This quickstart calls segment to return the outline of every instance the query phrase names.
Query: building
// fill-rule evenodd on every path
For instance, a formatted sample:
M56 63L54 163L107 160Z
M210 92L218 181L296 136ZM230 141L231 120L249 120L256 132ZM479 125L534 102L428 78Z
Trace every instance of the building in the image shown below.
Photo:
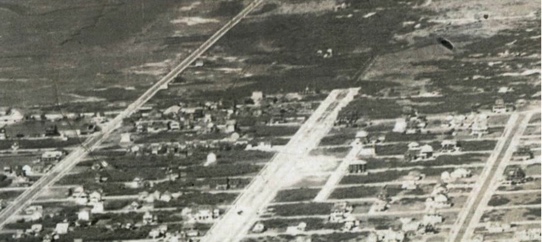
M390 228L391 229L385 230L376 230L368 235L367 240L369 242L401 242L405 241L405 233L401 231L395 231Z
M259 222L255 224L251 231L254 233L263 233L265 231L265 227L263 223Z
M63 222L61 223L57 223L54 231L55 231L56 234L61 235L67 234L69 229L69 223L67 222Z
M22 122L24 119L24 115L19 111L18 110L7 107L0 107L0 126L10 125Z
M458 152L462 150L462 149L456 140L443 140L441 143L441 147L440 151L444 153L449 153Z
M526 175L524 171L520 168L518 167L516 168L511 170L506 173L506 181L508 181L514 183L521 183L525 182Z
M417 142L413 142L409 144L408 149L404 156L406 161L416 161L429 159L433 157L433 148L429 145L425 144L427 145L420 146Z
M263 92L259 91L254 91L253 93L252 91L251 99L255 105L260 105L262 100L263 100L264 97Z
M489 222L485 224L485 226L486 230L490 233L501 233L509 231L511 229L511 225L509 224L497 222Z
M363 173L367 172L367 162L363 160L353 160L355 161L351 161L348 167L349 174L350 173Z
M217 157L215 153L214 152L210 152L207 156L206 161L204 165L204 166L208 166L216 162L217 161Z
M393 132L399 133L403 133L405 132L407 128L407 124L406 119L402 118L398 118L400 119L397 119L393 129Z
M43 162L53 162L61 160L64 154L62 151L45 151L42 155L40 160Z
M514 106L510 104L506 104L503 99L497 99L492 107L492 111L495 113L505 113L514 111L515 107Z

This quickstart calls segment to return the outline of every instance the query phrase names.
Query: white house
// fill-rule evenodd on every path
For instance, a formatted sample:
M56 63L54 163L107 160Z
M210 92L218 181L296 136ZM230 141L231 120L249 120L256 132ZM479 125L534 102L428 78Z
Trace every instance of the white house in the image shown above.
M55 233L59 235L67 234L68 232L69 227L69 223L67 222L63 222L61 223L57 223L55 229Z
M19 111L15 109L7 108L6 107L2 108L0 106L0 126L10 125L18 123L23 121L24 117L24 115Z

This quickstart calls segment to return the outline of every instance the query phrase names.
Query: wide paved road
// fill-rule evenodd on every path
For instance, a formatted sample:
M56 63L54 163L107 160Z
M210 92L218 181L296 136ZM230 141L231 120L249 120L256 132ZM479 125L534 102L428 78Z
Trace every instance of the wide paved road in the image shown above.
M304 161L310 151L317 146L320 141L329 131L332 128L340 110L350 102L360 89L357 88L342 90L334 90L328 96L313 113L309 119L305 122L291 139L281 152L276 154L246 188L244 192L233 202L232 208L228 210L220 220L211 228L202 241L213 242L229 242L240 241L250 228L258 216L258 211L261 211L273 199L276 194L288 181L288 177L294 175L296 165L308 163Z
M102 128L102 131L89 138L83 145L72 152L55 166L56 167L37 181L27 190L20 195L11 203L5 209L0 212L0 228L2 228L13 216L21 211L24 207L32 202L44 188L48 187L61 178L64 174L70 170L83 158L92 150L94 149L111 134L114 130L122 125L122 121L136 111L157 93L163 87L172 81L193 62L198 58L215 43L226 33L244 18L262 2L262 0L255 0L244 9L236 16L222 27L171 71L150 88L134 102Z
M513 113L509 120L502 145L498 146L495 151L498 155L494 158L495 162L490 163L491 167L485 175L481 177L482 181L478 191L473 191L474 200L466 206L462 212L463 216L458 219L458 223L456 229L452 231L449 241L456 241L454 242L466 241L470 233L469 226L477 223L483 213L483 209L491 196L492 192L490 188L494 186L503 171L506 164L503 165L515 150L517 146L517 141L522 134L531 116L517 113Z

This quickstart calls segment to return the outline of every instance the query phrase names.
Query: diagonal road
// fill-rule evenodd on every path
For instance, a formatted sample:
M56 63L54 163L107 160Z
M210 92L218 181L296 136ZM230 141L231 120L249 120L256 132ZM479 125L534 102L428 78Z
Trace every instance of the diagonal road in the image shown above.
M227 211L224 215L208 232L202 241L213 242L229 242L240 241L250 228L258 216L258 211L262 210L268 204L269 204L279 190L288 182L288 178L295 175L295 167L299 165L310 165L305 160L311 150L317 146L320 141L329 131L333 126L334 122L337 117L340 110L352 100L359 90L358 88L352 88L350 89L334 90L328 96L313 113L309 119L304 123L284 148L284 151L276 154L246 188L244 192L234 201L231 209Z
M141 96L102 128L102 131L92 136L88 139L78 148L73 151L56 165L52 170L37 181L28 189L16 198L10 205L0 212L0 228L10 221L13 216L21 211L25 206L29 204L38 196L39 192L53 184L76 165L82 159L91 151L99 146L114 130L122 125L122 121L136 111L156 94L160 90L188 67L194 61L198 58L221 38L225 34L237 24L259 5L261 4L263 0L255 0L244 8L240 13L228 22L199 47L195 50L172 70L151 87Z
M455 228L451 231L451 235L448 241L465 241L473 232L473 225L477 224L480 218L483 214L484 208L491 197L492 193L492 188L496 185L501 174L503 173L509 159L517 146L519 139L523 133L532 114L532 111L526 114L518 113L512 114L506 127L504 139L497 146L495 151L488 162L489 167L485 170L479 182L472 193L475 197L470 197L465 207L457 220Z

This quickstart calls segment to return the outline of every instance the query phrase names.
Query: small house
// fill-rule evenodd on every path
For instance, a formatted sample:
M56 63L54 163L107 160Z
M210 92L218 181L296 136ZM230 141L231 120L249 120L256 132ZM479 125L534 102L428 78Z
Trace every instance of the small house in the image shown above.
M367 162L363 160L353 160L355 161L351 161L348 167L349 174L350 173L363 173L367 172Z
M443 140L441 143L441 149L440 151L444 153L449 153L462 151L460 146L456 140Z
M257 223L253 226L253 227L251 231L254 233L263 233L265 231L265 227L263 223L259 222Z
M67 222L63 222L61 223L57 223L55 229L55 233L59 235L63 235L68 233L69 225L69 223Z
M42 155L40 160L43 162L52 162L59 161L62 157L65 154L61 151L45 151Z

